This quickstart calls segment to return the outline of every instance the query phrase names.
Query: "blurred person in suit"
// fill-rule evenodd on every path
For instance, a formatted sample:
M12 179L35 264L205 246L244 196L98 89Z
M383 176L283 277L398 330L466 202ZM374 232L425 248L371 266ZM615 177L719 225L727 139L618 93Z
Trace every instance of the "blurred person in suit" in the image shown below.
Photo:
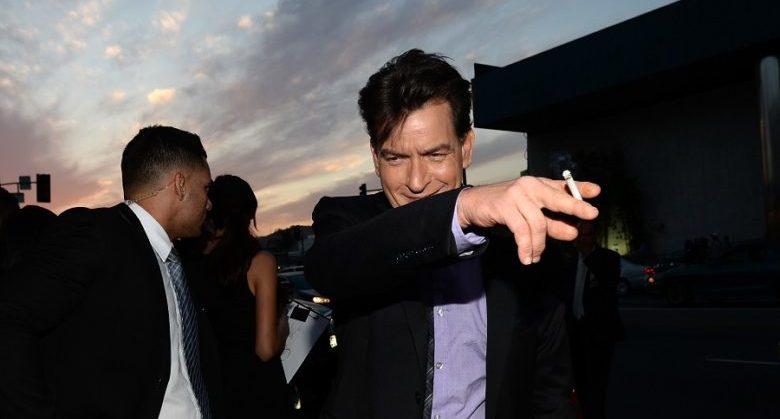
M581 222L578 228L579 234L574 243L576 250L575 263L570 263L568 288L569 292L568 317L577 395L585 419L603 419L606 415L606 403L609 373L614 351L615 342L622 338L623 328L618 311L617 288L620 277L620 256L617 252L604 248L598 244L597 225L592 222Z
M210 205L207 194L211 179L205 151L197 135L171 127L153 126L141 129L125 147L121 162L122 182L125 202L110 208L68 210L58 217L52 230L23 264L17 266L8 282L8 289L0 295L0 400L0 418L218 418L220 396L216 352L209 325L189 289L186 271L173 244L179 238L197 236Z

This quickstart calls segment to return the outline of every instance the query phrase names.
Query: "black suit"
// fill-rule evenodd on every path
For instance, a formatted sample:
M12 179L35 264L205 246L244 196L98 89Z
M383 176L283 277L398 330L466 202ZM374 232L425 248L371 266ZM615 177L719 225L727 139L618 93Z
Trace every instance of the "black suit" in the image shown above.
M451 229L451 222L458 191L450 191L393 209L382 194L363 197L323 198L313 212L316 239L306 258L306 276L313 286L334 301L339 347L339 369L323 416L341 419L390 418L421 418L424 395L428 329L431 307L423 302L420 284L428 278L432 269L459 261ZM570 388L570 363L562 305L553 300L540 297L534 289L533 269L521 269L512 240L491 239L491 243L474 250L482 265L482 280L486 291L487 311L486 418L571 417L573 413L568 399Z
M597 246L584 260L586 274L582 297L584 315L578 320L572 315L576 272L576 262L570 265L568 277L570 281L568 286L569 294L567 315L572 344L572 351L575 370L576 386L586 419L597 419L605 417L607 388L608 380L615 342L622 337L623 329L618 310L616 289L620 276L620 258L619 253Z
M16 268L0 301L0 415L3 419L22 418L158 418L170 373L170 350L168 311L162 278L156 256L137 217L124 203L111 208L70 210L59 216L54 229L25 264ZM206 321L199 319L201 363L213 410L219 410L219 391L213 342Z

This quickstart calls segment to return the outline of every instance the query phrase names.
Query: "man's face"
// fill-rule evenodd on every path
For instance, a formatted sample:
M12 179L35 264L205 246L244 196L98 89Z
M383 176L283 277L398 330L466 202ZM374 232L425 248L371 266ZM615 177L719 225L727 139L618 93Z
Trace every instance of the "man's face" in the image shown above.
M404 122L395 128L379 150L372 149L375 170L380 179L385 194L393 207L402 206L421 198L444 192L460 187L462 183L462 170L470 166L474 136L474 131L470 130L462 144L456 136L450 106L447 102L428 102L421 108L409 114Z
M183 173L184 178L183 195L181 199L179 211L177 215L177 237L197 237L201 232L201 228L205 220L208 211L211 207L211 203L208 197L208 192L211 182L211 178L210 171L207 165L197 167Z

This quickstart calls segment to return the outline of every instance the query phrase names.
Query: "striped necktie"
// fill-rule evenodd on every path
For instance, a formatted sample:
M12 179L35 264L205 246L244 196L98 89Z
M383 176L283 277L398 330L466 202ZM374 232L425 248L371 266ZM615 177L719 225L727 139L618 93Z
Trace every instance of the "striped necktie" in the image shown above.
M433 309L431 307L428 311L428 331L427 350L425 396L423 407L423 418L426 419L431 418L432 410L434 371L434 353L435 349Z
M199 355L197 314L191 298L190 291L185 281L183 268L180 262L176 249L173 248L166 259L166 263L176 295L180 312L182 329L182 341L185 357L187 370L191 385L200 407L202 418L207 419L211 418L208 395L201 372Z

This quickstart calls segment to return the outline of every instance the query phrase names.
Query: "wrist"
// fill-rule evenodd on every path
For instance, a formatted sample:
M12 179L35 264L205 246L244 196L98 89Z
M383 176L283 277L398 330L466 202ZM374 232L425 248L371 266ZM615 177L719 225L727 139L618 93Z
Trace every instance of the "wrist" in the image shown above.
M467 212L468 204L471 194L472 194L471 187L465 187L460 192L456 201L456 208L455 210L458 224L463 230L470 226L470 222L468 220L468 216Z

